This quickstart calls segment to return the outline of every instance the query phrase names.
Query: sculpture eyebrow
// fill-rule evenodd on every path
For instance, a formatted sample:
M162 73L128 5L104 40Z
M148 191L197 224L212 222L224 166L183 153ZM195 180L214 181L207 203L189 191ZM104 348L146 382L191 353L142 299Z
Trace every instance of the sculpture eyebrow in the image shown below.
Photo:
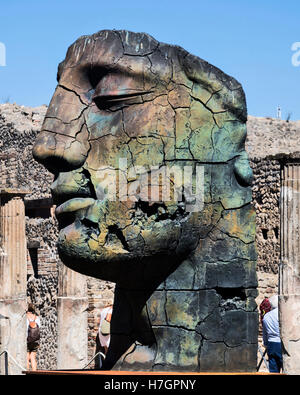
M112 67L110 67L107 65L102 65L98 63L93 65L92 66L89 71L90 75L90 79L92 80L94 75L98 73L101 75L96 84L93 85L98 85L103 77L104 77L108 74L122 75L126 77L132 78L134 80L141 79L145 81L150 81L155 79L153 74L149 67L149 70L145 69L143 72L139 72L135 70L129 68L118 63Z

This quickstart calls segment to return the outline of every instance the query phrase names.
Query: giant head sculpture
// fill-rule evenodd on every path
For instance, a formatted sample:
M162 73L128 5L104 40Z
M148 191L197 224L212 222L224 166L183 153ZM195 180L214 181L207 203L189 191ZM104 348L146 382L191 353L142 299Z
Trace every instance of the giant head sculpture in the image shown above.
M65 59L58 67L58 84L33 151L34 157L51 171L55 177L52 187L60 229L58 244L59 255L66 266L83 274L116 283L111 342L104 368L201 371L254 370L256 361L257 317L255 301L256 291L254 231L255 218L251 203L251 172L244 146L246 135L246 106L244 93L240 84L215 67L179 47L160 43L147 34L105 30L90 36L81 37L69 48Z

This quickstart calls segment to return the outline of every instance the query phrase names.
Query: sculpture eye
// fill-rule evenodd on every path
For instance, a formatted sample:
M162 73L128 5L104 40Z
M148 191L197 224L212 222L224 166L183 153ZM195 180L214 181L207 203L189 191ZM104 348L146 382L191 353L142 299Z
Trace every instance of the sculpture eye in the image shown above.
M95 102L99 109L106 109L132 104L142 103L142 95L147 94L152 92L148 91L145 91L143 87L143 82L136 78L130 76L114 73L104 75L97 85L92 98L94 102Z
M145 91L141 92L131 93L119 95L97 96L93 95L93 100L99 109L103 110L112 109L117 109L124 106L132 104L138 104L143 102L141 94L142 95L150 93L152 92L150 91Z

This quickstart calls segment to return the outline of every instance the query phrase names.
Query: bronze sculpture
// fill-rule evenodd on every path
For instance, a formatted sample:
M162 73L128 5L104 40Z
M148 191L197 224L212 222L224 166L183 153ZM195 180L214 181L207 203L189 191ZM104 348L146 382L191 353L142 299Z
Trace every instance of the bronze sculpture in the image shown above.
M57 206L56 213L60 226L58 248L62 260L68 267L84 274L116 283L111 342L103 369L187 371L254 371L256 363L257 331L255 253L255 215L251 203L251 170L244 147L247 115L244 91L238 82L210 64L178 47L160 43L147 34L104 30L90 36L81 37L69 48L65 59L59 66L57 87L48 109L42 130L34 146L34 157L48 168L56 177L51 189ZM202 202L197 209L187 209L192 194L181 180L186 167L195 175L197 166L203 169ZM178 179L173 171L154 179L152 175L173 166L180 174ZM166 200L162 192L166 179L173 188L170 199ZM180 190L181 200L173 197Z

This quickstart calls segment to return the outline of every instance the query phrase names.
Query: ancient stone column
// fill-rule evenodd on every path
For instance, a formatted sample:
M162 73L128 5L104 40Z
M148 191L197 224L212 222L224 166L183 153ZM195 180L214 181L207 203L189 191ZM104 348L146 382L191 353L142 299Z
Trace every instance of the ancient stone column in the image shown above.
M281 334L283 345L283 362L284 372L288 374L300 374L300 236L299 232L300 222L300 162L283 163L282 170L281 205L281 259L279 285L279 309L281 329Z
M58 307L58 346L57 369L81 369L87 364L88 338L88 328L87 315L88 303L86 277L74 271L69 269L65 265L60 265L59 272Z
M9 374L21 374L22 367L26 368L26 321L25 317L26 309L26 290L27 286L26 279L26 249L25 226L25 213L23 197L26 193L21 191L9 189L0 190L0 313L2 317L0 320L0 351L7 350L10 354L8 370ZM0 367L1 374L4 374L4 360L2 356ZM13 358L18 362L19 366L13 362Z

